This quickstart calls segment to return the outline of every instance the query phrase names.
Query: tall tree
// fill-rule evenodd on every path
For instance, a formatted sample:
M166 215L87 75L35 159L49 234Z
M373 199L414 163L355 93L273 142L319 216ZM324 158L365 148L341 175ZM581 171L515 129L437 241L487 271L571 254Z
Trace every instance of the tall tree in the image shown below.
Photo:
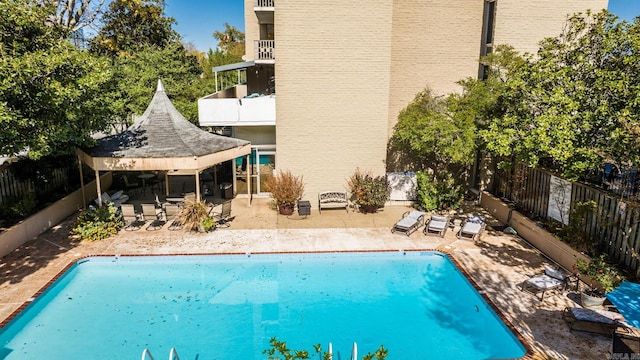
M79 1L73 0L40 0L42 5L54 8L56 11L48 15L48 20L50 24L56 24L65 28L72 32L76 31L92 24L97 19L106 0L83 0Z
M223 52L231 55L237 58L241 58L245 51L245 35L243 32L227 23L225 23L225 28L222 32L217 30L213 33L213 37L218 40L218 49Z
M176 20L165 15L164 10L165 0L114 0L101 18L104 25L97 35L91 42L91 48L95 53L122 56L131 55L138 51L151 45L159 48L163 48L174 42L180 41L180 36L172 27Z
M68 29L57 25L45 24L54 9L40 6L35 0L19 1L0 1L0 70L0 120L0 154L12 154L27 149L33 158L49 155L72 152L75 145L91 142L91 132L104 128L109 115L101 90L110 80L108 61L94 57L86 51L77 50L67 41Z

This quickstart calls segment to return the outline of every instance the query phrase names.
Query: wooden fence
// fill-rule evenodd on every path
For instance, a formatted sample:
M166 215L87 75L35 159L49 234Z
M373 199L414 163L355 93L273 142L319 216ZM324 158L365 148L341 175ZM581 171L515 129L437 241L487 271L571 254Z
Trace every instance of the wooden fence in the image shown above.
M69 183L69 175L73 168L73 166L53 169L48 177L36 182L36 179L20 180L16 178L11 166L0 170L0 206L5 202L23 198L31 193L41 194L53 192L63 187Z
M609 255L610 259L638 272L640 265L639 261L640 245L640 204L633 200L625 199L618 195L580 183L571 182L570 201L567 205L567 213L571 216L571 210L577 204L589 201L594 201L596 205L596 210L589 213L586 218L582 230L588 239L597 243L599 249ZM552 174L544 170L530 168L525 165L519 164L510 172L500 170L495 173L492 192L496 196L512 202L514 206L534 219L552 220L550 213L550 204L553 200L552 191Z

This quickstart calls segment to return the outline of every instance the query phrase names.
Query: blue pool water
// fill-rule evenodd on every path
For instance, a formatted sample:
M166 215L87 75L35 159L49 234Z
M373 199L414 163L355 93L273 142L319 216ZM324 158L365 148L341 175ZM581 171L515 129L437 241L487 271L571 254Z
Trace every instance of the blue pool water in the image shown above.
M526 354L523 346L447 257L433 252L415 253L304 254L262 255L91 258L80 261L0 331L0 359L139 359L144 348L149 348L156 359L167 359L171 347L176 347L181 359L265 359L262 350L269 348L269 338L276 337L291 348L312 350L313 344L333 344L334 359L350 359L352 342L357 342L360 356L373 351L383 344L389 351L388 359L462 359L517 358Z

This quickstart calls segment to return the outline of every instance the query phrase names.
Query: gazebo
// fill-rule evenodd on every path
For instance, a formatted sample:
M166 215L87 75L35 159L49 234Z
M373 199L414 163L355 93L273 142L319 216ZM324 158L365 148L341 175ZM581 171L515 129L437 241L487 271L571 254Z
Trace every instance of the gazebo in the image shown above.
M82 161L95 171L99 206L102 205L102 192L100 184L100 171L154 171L161 170L165 172L165 192L169 194L168 175L195 175L196 199L200 199L200 172L216 164L243 156L248 156L251 152L251 145L249 141L213 134L199 128L190 122L175 108L166 94L162 82L158 80L157 90L145 112L133 125L123 132L100 139L94 147L84 149L76 148L82 178ZM248 186L250 180L250 172L248 167L246 176ZM247 187L250 205L250 186ZM84 197L84 183L81 179L83 191Z

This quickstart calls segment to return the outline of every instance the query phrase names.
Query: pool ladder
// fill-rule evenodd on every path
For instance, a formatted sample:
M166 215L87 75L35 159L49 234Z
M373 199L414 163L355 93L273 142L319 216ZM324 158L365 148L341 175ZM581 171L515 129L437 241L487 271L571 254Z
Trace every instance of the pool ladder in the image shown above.
M142 353L141 360L155 360L150 351L148 348L145 348ZM169 360L180 360L180 359L177 352L175 348L171 348L169 354Z
M352 347L352 351L351 360L356 360L358 359L357 350L357 344L358 343L354 342ZM333 356L332 343L329 343L328 348L329 359L333 359Z

